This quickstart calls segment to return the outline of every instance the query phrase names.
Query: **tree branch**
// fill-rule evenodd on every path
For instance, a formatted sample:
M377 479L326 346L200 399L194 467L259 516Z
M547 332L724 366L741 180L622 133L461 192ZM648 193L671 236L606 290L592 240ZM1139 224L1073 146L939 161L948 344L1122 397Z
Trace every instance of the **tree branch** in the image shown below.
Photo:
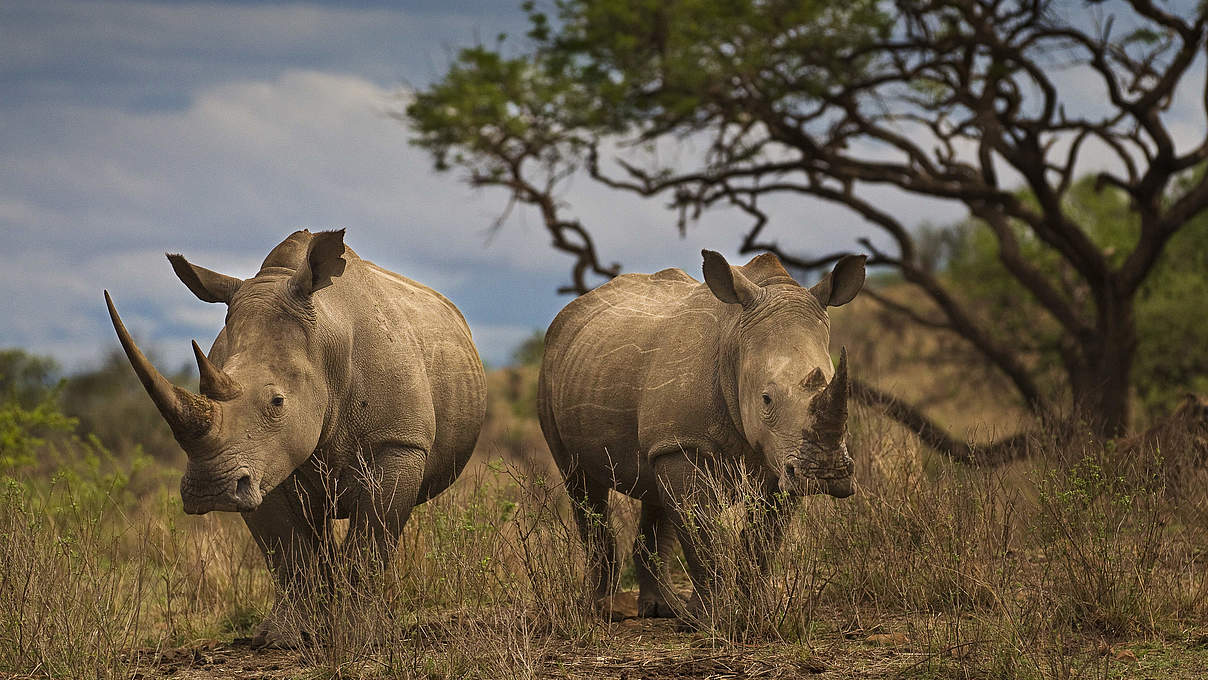
M998 466L1028 456L1031 435L1025 432L1013 435L983 446L976 447L952 437L944 429L913 406L887 393L880 391L861 380L850 380L852 396L862 404L880 410L888 417L900 423L916 434L925 445L955 462L985 467Z

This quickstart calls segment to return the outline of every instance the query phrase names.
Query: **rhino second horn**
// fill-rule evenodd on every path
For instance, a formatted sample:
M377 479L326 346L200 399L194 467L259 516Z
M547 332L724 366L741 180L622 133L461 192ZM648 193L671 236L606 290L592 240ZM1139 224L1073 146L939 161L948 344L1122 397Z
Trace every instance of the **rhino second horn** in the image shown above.
M122 322L109 294L106 290L104 294L111 319L123 348L135 372L149 395L171 428L178 441L183 442L197 439L208 431L213 421L214 404L211 400L174 385L159 373L138 347Z
M199 387L201 394L209 398L219 401L227 401L238 397L242 390L238 383L231 377L211 362L194 339L192 346L197 362L200 376Z

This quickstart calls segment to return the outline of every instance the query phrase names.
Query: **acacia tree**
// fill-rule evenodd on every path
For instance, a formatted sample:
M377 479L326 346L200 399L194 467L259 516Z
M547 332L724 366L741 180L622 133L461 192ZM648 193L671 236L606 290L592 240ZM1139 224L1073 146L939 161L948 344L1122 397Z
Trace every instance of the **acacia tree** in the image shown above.
M846 252L801 254L765 237L764 195L786 194L841 204L887 235L892 249L859 240L871 264L892 269L932 304L904 306L871 290L865 293L909 320L957 335L1007 378L1024 405L1038 416L1075 415L1103 437L1118 434L1128 423L1130 378L1138 341L1133 300L1173 235L1208 205L1208 177L1191 171L1208 157L1208 131L1176 143L1167 111L1191 71L1203 72L1207 20L1203 5L1175 7L1146 0L1065 2L1042 0L848 0L555 0L553 19L527 2L532 48L511 57L485 46L462 51L443 79L418 93L405 114L440 169L463 167L473 185L504 187L514 201L537 206L557 248L575 257L570 292L585 293L595 278L616 276L619 264L603 265L588 231L557 198L560 182L579 170L610 187L648 197L665 196L679 212L679 225L713 207L736 206L753 219L741 237L741 252L774 252L789 266L803 271L828 266ZM876 185L965 206L975 224L994 239L998 260L1059 331L1049 348L1060 357L1066 390L1043 390L1026 355L1033 349L1013 343L927 264L910 226L867 196ZM1123 192L1137 229L1130 247L1105 249L1071 209L1067 196L1080 173L1097 169L1096 184ZM927 443L961 460L979 456L899 399L857 382L854 394L915 429ZM650 148L685 137L708 140L694 167L662 165ZM1109 159L1098 168L1078 164L1088 148ZM1017 449L1010 441L979 453L992 460ZM1036 246L1052 256L1036 261Z

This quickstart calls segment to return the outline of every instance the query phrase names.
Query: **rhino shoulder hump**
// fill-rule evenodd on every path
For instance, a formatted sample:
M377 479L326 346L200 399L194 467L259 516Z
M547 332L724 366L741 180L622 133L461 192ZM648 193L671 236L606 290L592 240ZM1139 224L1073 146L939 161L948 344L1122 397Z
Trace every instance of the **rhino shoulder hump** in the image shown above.
M650 281L673 281L687 283L696 283L698 282L680 268L667 268L650 275Z

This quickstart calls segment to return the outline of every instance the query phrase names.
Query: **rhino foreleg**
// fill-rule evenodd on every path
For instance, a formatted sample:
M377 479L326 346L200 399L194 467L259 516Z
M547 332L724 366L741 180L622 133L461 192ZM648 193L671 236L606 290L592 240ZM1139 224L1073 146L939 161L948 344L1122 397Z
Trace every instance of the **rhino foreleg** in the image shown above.
M312 598L330 583L330 525L329 500L319 485L309 483L301 474L296 474L269 493L255 511L243 513L243 519L261 550L277 585L277 600L270 614L257 629L254 638L255 646L299 647L304 641L298 620L291 620L292 604Z
M359 571L353 577L360 577L363 570L379 570L385 567L393 557L398 540L415 504L422 482L428 451L405 445L381 445L374 448L371 459L365 461L353 492L349 531L346 543Z
M740 575L740 585L749 597L753 593L759 579L766 578L770 571L771 565L783 542L786 525L786 519L796 505L797 498L784 495L770 489L764 497L749 501L747 509L747 525L742 532L742 542L747 556L757 568Z
M638 533L634 545L634 558L636 577L639 587L637 613L639 617L667 618L675 616L675 610L671 603L679 599L669 587L666 577L666 566L673 553L676 539L675 529L669 520L663 507L652 498L641 502L641 518Z
M720 506L715 485L709 483L708 474L696 457L682 451L660 455L653 462L660 496L669 523L674 529L682 548L688 573L693 585L693 592L681 617L681 627L702 628L708 620L708 606L712 599L714 580L711 557L708 553L709 544L707 524Z

